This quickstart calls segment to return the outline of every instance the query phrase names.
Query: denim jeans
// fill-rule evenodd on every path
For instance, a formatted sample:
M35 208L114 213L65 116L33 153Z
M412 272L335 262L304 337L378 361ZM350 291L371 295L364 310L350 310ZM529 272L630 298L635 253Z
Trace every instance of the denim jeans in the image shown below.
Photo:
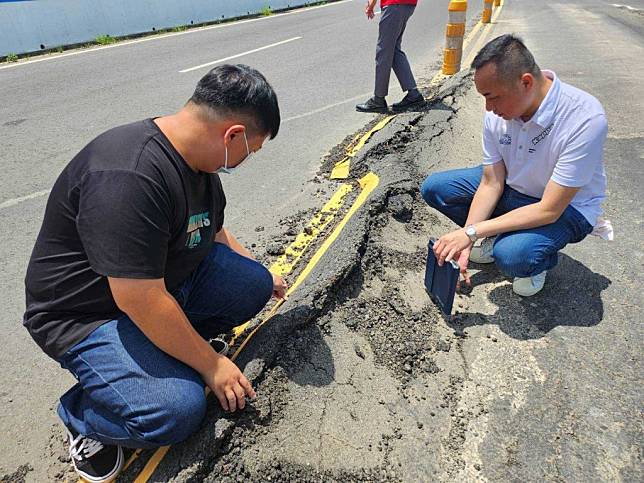
M196 371L157 348L126 315L102 325L66 353L59 362L75 376L79 382L61 397L58 413L64 424L76 432L105 443L138 448L150 448L177 443L197 430L206 412L205 385ZM209 254L190 277L172 293L197 331L206 339L227 331L255 316L271 297L273 288L272 277L266 268L254 261L239 255L225 245L216 243Z
M592 230L592 226L579 211L569 205L557 221L540 227L504 233L497 236L493 249L493 256L498 267L506 275L512 277L530 277L552 268L557 265L559 251L569 243L577 243L584 239ZM484 167L480 166L475 168L458 169L433 174L426 178L421 187L421 194L428 204L445 215L461 227L465 224L471 203L482 177ZM523 194L506 185L503 193L491 217L497 217L520 207L541 201L539 199Z

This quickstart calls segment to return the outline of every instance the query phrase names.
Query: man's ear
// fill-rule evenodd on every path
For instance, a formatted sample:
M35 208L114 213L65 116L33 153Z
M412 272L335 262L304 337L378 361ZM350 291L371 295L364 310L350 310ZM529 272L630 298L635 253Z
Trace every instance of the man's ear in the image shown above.
M529 73L524 73L521 78L521 85L525 88L523 89L530 90L535 84L535 80L533 75Z
M244 125L236 124L232 124L225 130L224 137L224 141L226 146L237 136L235 135L240 135L245 129Z

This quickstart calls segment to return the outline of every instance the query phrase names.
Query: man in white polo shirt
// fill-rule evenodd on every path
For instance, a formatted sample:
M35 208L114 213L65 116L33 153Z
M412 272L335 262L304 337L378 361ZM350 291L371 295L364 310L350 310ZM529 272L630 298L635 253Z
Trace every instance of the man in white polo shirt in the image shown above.
M602 213L601 204L605 196L606 180L603 162L603 148L607 133L607 120L601 104L591 95L559 80L553 72L540 69L522 41L514 35L503 35L489 42L477 55L472 64L477 91L485 97L486 105L483 134L483 166L433 174L424 181L420 191L427 203L464 228L443 235L433 246L440 264L449 259L457 260L468 285L467 265L469 260L478 263L495 263L505 274L514 278L513 289L518 295L531 296L543 289L547 271L557 264L559 250L569 243L578 243L594 230ZM473 248L474 241L483 237L481 245Z

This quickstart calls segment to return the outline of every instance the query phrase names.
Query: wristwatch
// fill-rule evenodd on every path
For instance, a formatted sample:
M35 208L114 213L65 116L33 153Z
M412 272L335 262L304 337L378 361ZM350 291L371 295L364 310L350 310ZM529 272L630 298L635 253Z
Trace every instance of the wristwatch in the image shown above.
M471 225L468 225L465 230L466 235L467 235L472 242L473 244L478 238L477 232L474 224Z

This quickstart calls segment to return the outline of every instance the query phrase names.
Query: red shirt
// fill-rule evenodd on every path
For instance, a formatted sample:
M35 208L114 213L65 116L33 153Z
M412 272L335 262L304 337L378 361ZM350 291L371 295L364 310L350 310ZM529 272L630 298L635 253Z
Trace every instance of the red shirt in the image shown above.
M389 5L399 4L412 5L417 5L417 0L381 0L380 5L381 3L381 8L385 7Z

